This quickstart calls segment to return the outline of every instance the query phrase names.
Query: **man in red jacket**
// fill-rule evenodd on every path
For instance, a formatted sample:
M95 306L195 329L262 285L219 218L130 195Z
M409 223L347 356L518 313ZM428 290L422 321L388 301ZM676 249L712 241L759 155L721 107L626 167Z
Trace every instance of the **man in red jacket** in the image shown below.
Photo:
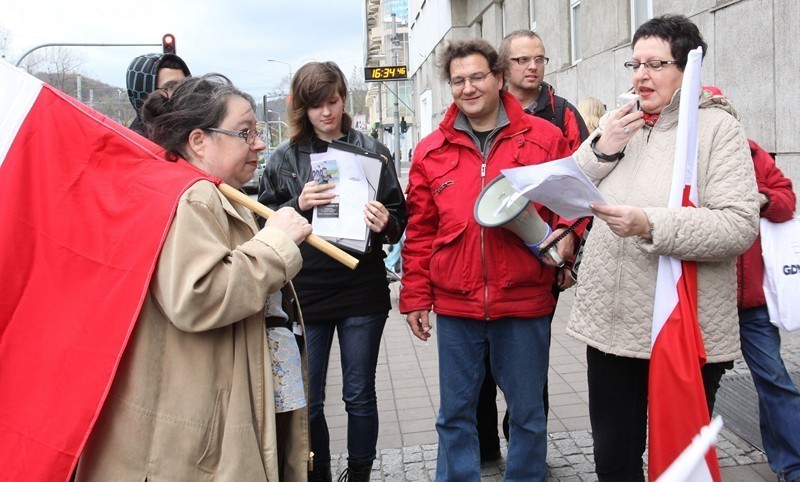
M508 91L518 99L526 113L546 120L554 124L561 130L569 145L571 153L576 151L589 134L584 121L577 109L565 99L555 94L555 89L544 81L545 68L549 61L545 54L545 48L541 39L535 32L528 30L517 30L505 36L501 44L499 53L501 57L508 60Z
M480 476L478 439L475 416L479 390L485 374L484 353L489 354L496 379L505 395L511 417L511 432L506 469L506 480L546 480L546 419L542 405L542 387L548 368L550 332L549 316L556 305L551 292L556 264L547 255L538 260L517 236L503 228L483 228L473 218L473 206L482 188L500 174L501 169L546 162L570 155L569 147L558 129L546 121L526 115L515 98L502 90L505 65L493 48L482 39L451 43L441 54L442 76L450 85L454 101L437 129L417 145L407 188L409 219L406 241L402 249L404 276L399 306L415 336L424 341L430 337L429 311L436 311L440 378L440 410L436 425L439 438L437 481L479 480ZM578 239L572 232L556 244L558 255L565 260L572 255ZM541 206L537 207L542 219L557 218L557 228L545 243L552 240L569 224Z
M764 273L760 236L751 248L737 259L737 269L739 289L739 314L741 349L758 393L761 436L770 467L779 476L780 480L795 481L800 479L800 393L788 373L780 354L781 337L778 328L771 324L762 285ZM754 163L761 201L761 216L775 223L785 222L793 217L796 201L791 181L783 175L769 154L751 140L749 142Z
M546 120L559 128L567 141L570 152L575 152L589 134L583 119L577 109L564 98L556 95L552 86L544 82L545 68L549 61L545 54L545 48L539 36L531 30L516 30L505 36L499 50L500 57L507 62L507 78L508 90L520 103L527 114ZM481 461L495 460L500 458L500 444L497 427L498 418L496 400L497 391L490 368L481 390L477 414ZM553 294L557 301L559 292L574 284L569 266L557 270ZM545 415L549 408L548 385L545 379L543 398ZM506 439L508 439L509 416L507 411L503 420L503 429Z
M780 353L781 338L778 328L771 324L763 289L764 269L760 235L749 250L737 258L738 300L741 350L754 382L759 401L759 413L762 442L771 468L778 476L779 480L797 482L800 477L800 392L788 374ZM785 177L771 156L755 142L750 139L749 144L754 165L761 206L760 216L774 223L788 222L794 215L796 200L791 180ZM724 96L718 88L711 86L703 86L703 95L707 97Z

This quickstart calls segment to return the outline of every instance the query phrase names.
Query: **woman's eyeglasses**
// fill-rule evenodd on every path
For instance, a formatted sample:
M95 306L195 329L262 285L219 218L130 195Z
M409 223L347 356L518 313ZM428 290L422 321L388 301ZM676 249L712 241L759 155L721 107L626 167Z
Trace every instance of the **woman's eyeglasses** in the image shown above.
M245 140L248 145L253 145L257 137L258 139L263 137L263 129L245 129L240 131L236 131L217 128L207 128L206 130L213 132L221 133L227 135L241 138Z
M670 60L666 61L662 60L652 60L644 62L632 61L624 62L624 66L629 70L633 72L637 71L641 67L639 66L644 66L646 70L651 71L660 71L664 65L677 65L678 61L674 60Z

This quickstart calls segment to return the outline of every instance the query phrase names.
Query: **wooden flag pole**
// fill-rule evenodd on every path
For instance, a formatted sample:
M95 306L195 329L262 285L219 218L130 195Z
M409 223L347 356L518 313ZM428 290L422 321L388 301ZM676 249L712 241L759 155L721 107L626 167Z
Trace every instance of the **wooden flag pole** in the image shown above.
M355 269L359 262L359 260L320 237L312 234L306 238L305 242L336 260L351 269ZM255 201L240 191L224 183L219 183L218 188L227 198L244 206L266 219L274 213L273 210Z

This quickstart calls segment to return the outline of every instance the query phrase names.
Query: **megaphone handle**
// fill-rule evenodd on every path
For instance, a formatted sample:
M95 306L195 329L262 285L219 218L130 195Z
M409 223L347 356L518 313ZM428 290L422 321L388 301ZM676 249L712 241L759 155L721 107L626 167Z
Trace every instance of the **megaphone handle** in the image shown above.
M574 231L584 220L589 219L588 215L587 217L580 217L561 233L551 242L544 246L538 249L542 256L543 255L552 248L560 241L570 233ZM550 255L558 264L562 264L557 260L561 258L557 253L555 255L552 252ZM562 262L565 260L561 260Z

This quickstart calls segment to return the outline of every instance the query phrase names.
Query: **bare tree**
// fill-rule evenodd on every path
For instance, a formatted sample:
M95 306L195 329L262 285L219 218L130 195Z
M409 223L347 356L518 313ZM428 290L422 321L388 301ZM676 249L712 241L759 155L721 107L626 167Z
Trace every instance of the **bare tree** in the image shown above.
M0 58L5 59L10 53L10 43L11 43L9 34L6 28L0 25Z
M366 84L364 80L364 73L362 68L361 70L358 66L354 66L350 76L348 83L351 90L366 90Z
M291 88L291 80L287 74L286 76L282 77L280 81L269 91L267 92L267 96L272 98L277 97L287 97L290 92Z
M367 110L366 105L366 101L367 85L363 78L363 70L356 66L354 66L348 81L348 86L350 98L350 110L352 115L366 114Z
M73 50L68 48L60 47L53 47L45 49L45 66L46 72L50 74L50 81L53 86L65 92L71 87L72 81L68 84L68 79L72 80L79 71L83 63L82 57Z

